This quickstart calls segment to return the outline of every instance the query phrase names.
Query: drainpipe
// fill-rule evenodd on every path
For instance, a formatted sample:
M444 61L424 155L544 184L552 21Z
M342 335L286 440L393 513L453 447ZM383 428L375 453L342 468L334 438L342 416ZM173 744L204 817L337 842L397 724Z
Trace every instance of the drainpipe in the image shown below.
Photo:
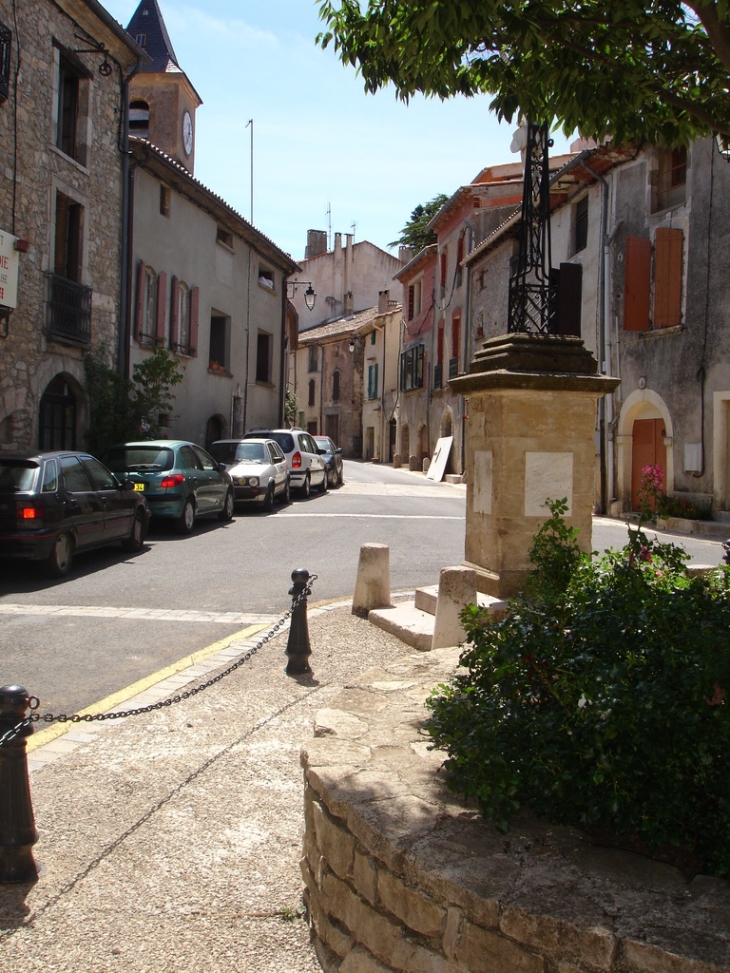
M466 274L466 295L464 301L464 312L463 359L464 372L467 372L470 340L471 336L470 317L470 265L461 271ZM459 403L461 422L461 449L460 470L462 477L465 470L465 446L466 430L465 425L466 399L461 393L458 398ZM471 227L467 227L465 235L467 240L463 252L469 253L471 249L472 232Z
M607 219L609 188L607 180L588 166L582 158L579 164L587 173L598 180L602 185L602 196L600 238L601 242L599 268L599 334L598 338L599 372L607 374L607 351L606 310L607 291L606 282L609 248L609 241L607 235ZM609 479L607 471L607 454L612 453L607 447L607 434L610 424L607 420L607 407L606 396L602 396L599 403L600 459L600 508L602 513L607 513L607 498L609 482L612 485L612 473ZM613 467L613 459L611 455L611 467Z
M129 138L129 87L132 80L141 68L144 59L139 55L136 65L122 81L122 126L120 150L122 158L122 229L120 263L120 300L117 355L117 372L126 378L129 378L130 368L131 318L130 312L132 275L133 222L133 190L130 163Z

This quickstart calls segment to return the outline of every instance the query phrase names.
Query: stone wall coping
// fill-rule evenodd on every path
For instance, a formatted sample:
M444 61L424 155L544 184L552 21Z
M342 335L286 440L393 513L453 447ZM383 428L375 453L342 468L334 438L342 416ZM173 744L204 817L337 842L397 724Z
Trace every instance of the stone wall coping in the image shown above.
M300 752L305 781L305 854L302 862L315 944L324 969L344 973L596 973L717 973L730 971L730 884L703 875L688 881L676 868L632 853L595 846L587 835L573 828L552 826L526 813L519 814L504 835L484 820L474 805L461 800L446 789L440 767L444 755L431 750L420 725L427 714L423 703L434 687L450 678L459 663L459 647L405 656L383 669L372 669L348 685L316 719L313 737Z

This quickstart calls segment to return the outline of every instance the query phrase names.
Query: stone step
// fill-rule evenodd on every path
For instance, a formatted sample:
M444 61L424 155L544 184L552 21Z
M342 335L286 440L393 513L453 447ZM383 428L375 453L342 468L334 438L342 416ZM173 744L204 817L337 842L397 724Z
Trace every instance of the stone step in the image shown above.
M438 584L415 589L415 607L420 610L435 616L439 589ZM477 594L477 602L480 607L484 608L501 609L505 607L504 600L479 592Z
M393 606L371 610L368 614L368 620L377 627L394 635L403 642L419 651L430 651L432 643L434 626L434 615L416 608L414 602L408 602Z

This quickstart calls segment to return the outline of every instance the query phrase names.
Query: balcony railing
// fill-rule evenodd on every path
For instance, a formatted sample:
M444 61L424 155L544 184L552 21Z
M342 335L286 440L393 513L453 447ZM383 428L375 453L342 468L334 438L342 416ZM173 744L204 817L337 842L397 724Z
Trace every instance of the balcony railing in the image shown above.
M91 316L92 288L50 273L49 323L48 327L49 333L53 337L89 345L91 337Z
M457 377L458 373L458 356L453 358L449 359L449 371L448 369L449 379Z

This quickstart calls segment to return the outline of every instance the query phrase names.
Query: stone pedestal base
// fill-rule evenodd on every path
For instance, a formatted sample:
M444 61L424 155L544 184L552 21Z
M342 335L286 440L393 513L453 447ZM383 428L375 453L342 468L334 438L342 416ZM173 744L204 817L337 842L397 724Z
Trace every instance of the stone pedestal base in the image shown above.
M528 335L510 335L489 340L473 360L470 373L450 382L452 389L468 398L468 419L466 430L467 503L464 565L477 571L477 590L501 599L517 594L532 566L528 556L536 532L551 514L546 501L567 500L566 524L578 529L578 546L590 552L594 495L596 406L597 398L616 387L618 380L598 375L596 362L578 338Z

